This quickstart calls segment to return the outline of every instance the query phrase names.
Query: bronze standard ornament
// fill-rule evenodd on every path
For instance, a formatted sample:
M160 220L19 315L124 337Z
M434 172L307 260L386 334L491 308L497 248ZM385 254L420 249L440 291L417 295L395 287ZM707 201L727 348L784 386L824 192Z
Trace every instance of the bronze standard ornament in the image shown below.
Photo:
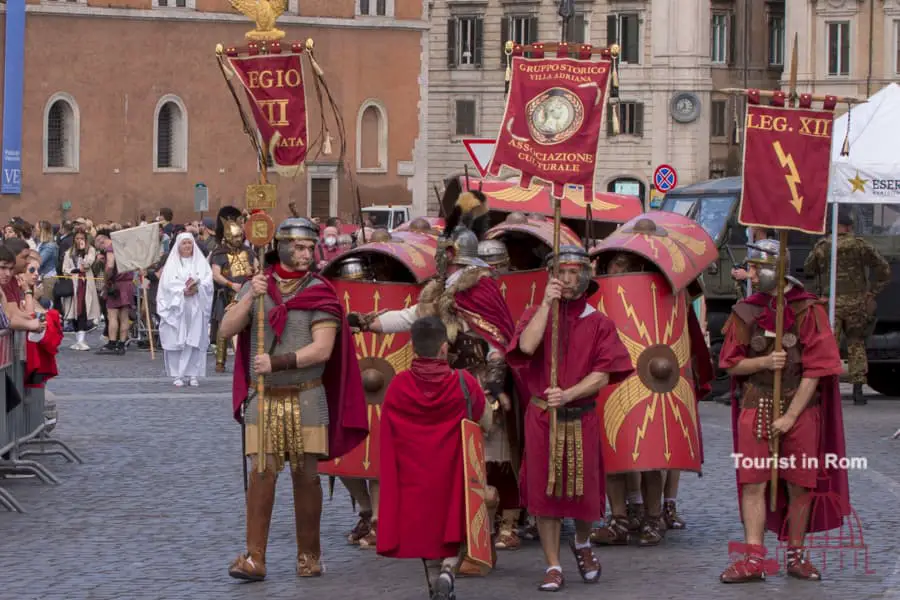
M276 21L287 8L288 0L230 0L232 7L252 20L257 25L255 29L245 33L245 39L253 41L276 41L285 37L285 32L275 28Z
M561 88L551 88L533 98L525 107L527 122L531 134L534 141L542 145L552 145L561 143L573 137L580 129L584 121L585 111L580 99L571 91Z
M675 389L681 375L677 357L672 349L667 345L659 344L645 349L638 358L636 368L638 376L642 384L654 393L667 393Z
M276 186L273 184L252 184L247 186L246 191L246 199L247 209L251 211L256 210L274 210L276 207Z
M395 375L394 369L388 361L384 359L375 357L365 357L359 359L359 363L363 385L366 395L367 404L374 405L379 405L383 404L385 395L388 385Z
M259 248L265 247L274 239L276 227L272 219L265 213L255 213L250 216L244 226L246 238L252 246Z

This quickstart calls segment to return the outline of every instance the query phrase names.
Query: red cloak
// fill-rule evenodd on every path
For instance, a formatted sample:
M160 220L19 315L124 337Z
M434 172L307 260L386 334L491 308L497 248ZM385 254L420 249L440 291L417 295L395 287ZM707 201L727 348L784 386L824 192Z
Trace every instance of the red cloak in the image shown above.
M688 310L688 330L690 341L691 354L693 359L692 368L693 381L695 396L695 414L700 415L699 403L711 390L711 383L714 377L714 373L711 356L700 325L696 315L693 310ZM701 419L697 419L697 431L701 464L704 462L704 456Z
M273 267L265 270L269 281L269 294L277 306L268 315L269 324L278 332L283 328L288 311L294 310L327 312L340 320L341 324L331 355L326 364L322 379L326 394L329 414L329 458L341 457L361 443L368 435L367 407L357 358L352 340L352 335L342 306L332 285L326 280L313 273L308 275L320 281L321 285L309 286L286 303L282 303L275 281ZM251 330L249 326L238 335L233 382L233 415L240 423L240 409L249 392L250 382L250 340Z
M848 475L845 469L827 469L825 457L829 455L844 458L846 454L839 381L842 365L837 345L825 311L820 300L797 285L786 292L785 325L794 317L794 309L799 302L816 301L808 309L799 331L799 342L803 347L802 360L804 377L817 377L820 408L820 423L818 449L819 471L817 486L811 493L812 507L810 521L807 527L807 533L827 531L840 527L844 517L850 514L850 505ZM719 365L721 369L730 369L746 357L746 347L738 337L737 329L729 321L724 328L725 338L720 353ZM781 541L787 538L788 504L785 485L779 486L776 512L769 511L769 493L767 484L766 499L767 529L777 533ZM774 325L774 298L768 294L756 293L742 301L757 306L767 307L759 319L760 324ZM738 417L740 413L740 392L744 378L732 379L732 418L734 449L737 453ZM737 486L739 510L741 505L741 487ZM730 319L739 319L735 314Z
M533 397L546 399L544 393L550 381L551 318L548 318L543 340L533 355L528 356L519 349L519 338L539 308L535 305L525 312L507 349L507 363L517 371L527 391L529 401L526 409L525 450L520 477L520 488L523 502L532 515L546 517L571 518L586 521L595 521L602 518L605 505L605 477L600 440L602 432L596 410L587 411L582 418L584 496L570 499L565 496L559 498L546 496L549 460L549 411L542 411L529 400ZM559 331L558 386L563 389L570 388L593 372L608 373L611 385L622 381L634 372L629 353L619 337L614 322L596 310L588 313L587 299L583 296L577 300L559 302ZM597 401L595 396L572 401L567 407L586 406Z
M386 391L381 420L380 505L378 519L377 553L390 558L418 558L435 560L456 556L466 536L461 421L467 417L466 399L459 383L459 371L451 369L444 360L415 358L410 369L396 375ZM485 396L474 376L462 370L472 405L472 420L479 420L485 409Z
M463 312L466 322L478 334L502 350L506 348L515 331L515 324L497 281L491 277L482 277L470 288L455 295L457 306L467 312L474 314L481 318L472 318Z
M46 328L42 337L38 342L27 341L26 347L25 388L42 388L47 381L58 375L56 357L60 345L64 337L60 315L55 309L45 312L45 320Z

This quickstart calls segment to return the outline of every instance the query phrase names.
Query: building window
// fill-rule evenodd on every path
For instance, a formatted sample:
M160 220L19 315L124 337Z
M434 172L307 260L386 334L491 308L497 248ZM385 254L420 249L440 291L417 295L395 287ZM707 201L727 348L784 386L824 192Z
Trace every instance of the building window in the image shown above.
M506 41L513 41L514 43L524 45L531 44L537 41L538 22L537 17L531 16L507 16L502 19L501 24L501 56L505 56L505 45Z
M65 94L56 94L49 100L45 110L44 123L44 170L77 171L79 166L80 124L79 113L77 105L72 97Z
M476 135L477 127L476 100L466 99L464 100L455 100L455 136L472 136Z
M729 15L725 14L715 14L712 16L711 29L711 62L714 64L726 64L728 60L729 20Z
M570 23L569 42L576 44L585 44L589 38L587 29L588 25L586 17L584 13L577 13L572 16Z
M849 22L834 22L827 24L828 38L828 58L827 62L828 70L828 75L835 76L849 75L850 69L850 35Z
M357 0L357 15L366 16L392 16L393 12L393 0Z
M331 193L332 179L315 177L310 179L310 218L317 217L324 220L332 216L331 211Z
M179 98L172 96L166 96L158 104L155 119L154 154L154 164L156 170L165 171L184 171L187 167L187 113Z
M635 13L629 14L615 14L607 16L607 45L618 44L620 47L620 62L630 64L640 64L640 22L639 15Z
M386 111L381 103L376 100L368 100L362 105L358 115L357 128L357 146L356 150L357 160L356 168L358 172L385 173L388 166L388 133Z
M463 16L448 19L448 68L454 68L465 66L481 67L483 62L483 18L475 16Z
M723 100L715 100L711 102L711 113L710 136L716 138L721 138L727 136L727 128L726 111L727 103Z
M164 7L187 8L187 0L157 0L157 6Z
M785 28L783 15L769 15L769 29L768 33L769 45L769 64L772 66L784 66Z
M639 102L622 102L617 105L613 105L607 112L607 133L609 137L613 136L613 127L612 110L618 109L620 129L620 134L624 135L639 136L643 136L644 124L644 104Z

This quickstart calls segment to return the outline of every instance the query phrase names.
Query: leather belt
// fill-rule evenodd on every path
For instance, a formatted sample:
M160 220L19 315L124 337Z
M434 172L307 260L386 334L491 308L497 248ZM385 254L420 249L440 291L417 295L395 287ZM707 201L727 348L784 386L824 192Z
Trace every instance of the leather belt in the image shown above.
M585 414L595 410L595 401L591 401L589 404L573 407L560 407L556 409L558 420L566 422L578 420ZM531 403L540 409L545 411L551 408L546 401L537 397L531 397Z
M265 392L268 393L282 395L297 394L314 389L323 385L321 378L316 378L311 380L292 385L272 386L265 386Z
M741 401L741 409L755 409L760 407L760 401L771 401L774 392L770 390L765 390L748 383L744 390ZM785 410L788 408L796 395L797 389L786 389L782 391L782 404ZM815 406L819 404L819 393L815 392L806 407Z

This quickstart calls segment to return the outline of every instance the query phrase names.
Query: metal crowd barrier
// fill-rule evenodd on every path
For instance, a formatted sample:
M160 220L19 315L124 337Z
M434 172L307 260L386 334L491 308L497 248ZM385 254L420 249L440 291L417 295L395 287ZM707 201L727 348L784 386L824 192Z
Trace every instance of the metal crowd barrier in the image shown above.
M28 456L61 456L69 462L83 463L82 459L62 441L51 438L49 434L55 425L55 419L49 422L45 418L45 388L24 388L24 378L26 333L0 329L0 405L3 409L0 419L0 483L11 476L33 476L45 483L58 484L60 480L43 465L33 460L28 460ZM6 490L0 485L0 504L10 510L23 513L25 508Z

